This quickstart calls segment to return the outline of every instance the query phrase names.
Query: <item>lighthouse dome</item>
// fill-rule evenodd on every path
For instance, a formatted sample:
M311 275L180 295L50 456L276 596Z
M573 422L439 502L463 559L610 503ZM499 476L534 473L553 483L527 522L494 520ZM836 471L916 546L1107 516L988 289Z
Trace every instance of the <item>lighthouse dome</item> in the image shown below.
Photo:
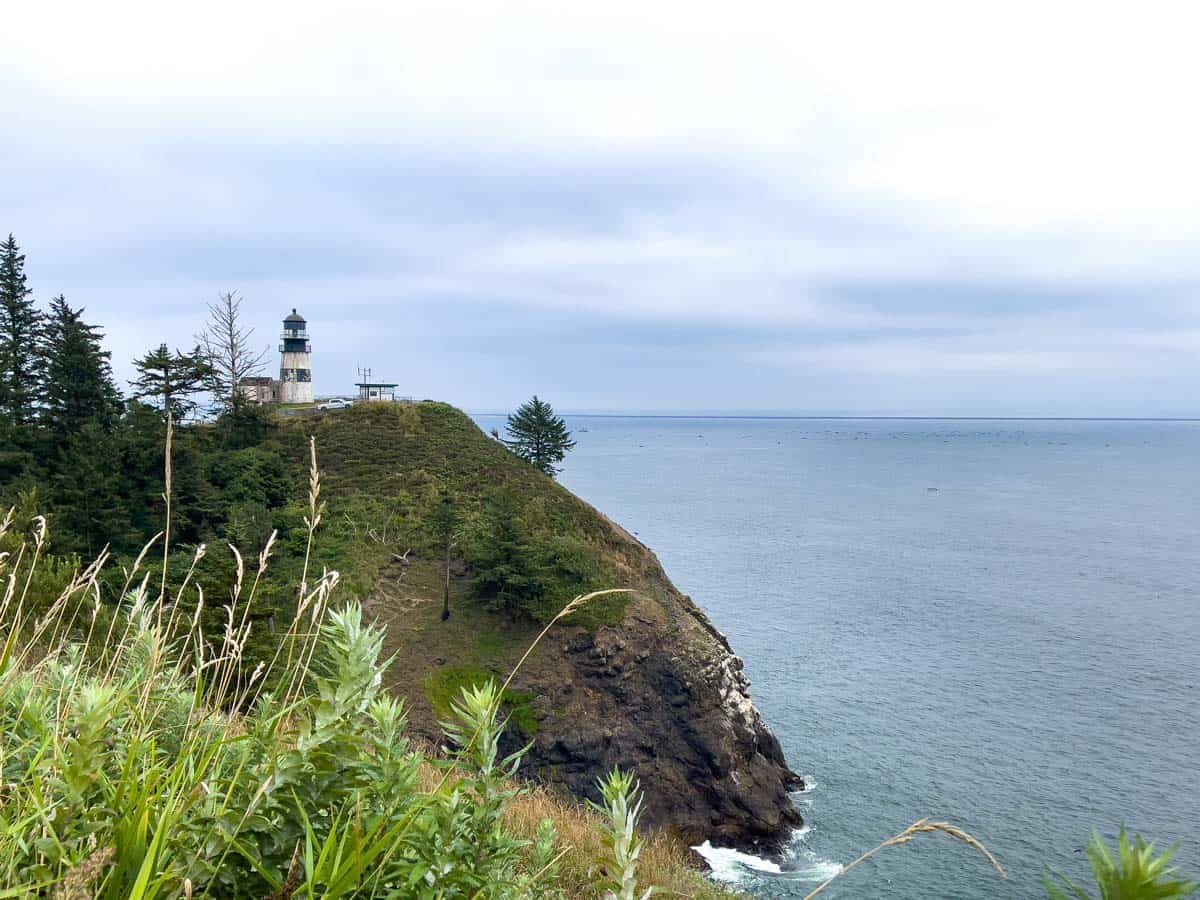
M284 323L306 323L306 321L297 311L294 307L292 311L284 320Z

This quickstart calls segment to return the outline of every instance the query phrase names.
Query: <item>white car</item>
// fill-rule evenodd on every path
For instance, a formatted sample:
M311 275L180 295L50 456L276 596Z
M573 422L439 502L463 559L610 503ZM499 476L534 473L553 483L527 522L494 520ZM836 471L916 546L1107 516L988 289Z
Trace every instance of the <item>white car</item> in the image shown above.
M318 410L329 410L346 409L354 406L354 401L341 398L334 398L318 405Z

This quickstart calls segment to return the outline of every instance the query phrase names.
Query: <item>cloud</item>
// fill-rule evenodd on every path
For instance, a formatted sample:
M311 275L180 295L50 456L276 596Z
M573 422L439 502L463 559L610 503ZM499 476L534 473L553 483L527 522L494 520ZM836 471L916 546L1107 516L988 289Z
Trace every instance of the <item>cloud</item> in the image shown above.
M817 403L876 410L880 401L936 411L939 403L977 401L990 411L1080 403L1138 405L1138 394L1112 391L1114 366L1159 396L1159 407L1188 410L1196 362L1200 129L1190 111L1198 64L1190 46L1198 15L1190 4L1150 4L1135 17L1083 3L748 4L744 5L511 3L495 13L475 5L255 4L217 2L191 11L145 2L73 9L29 3L5 16L12 36L0 61L0 116L13 125L0 178L4 228L19 235L40 295L65 291L107 325L119 371L151 342L187 343L218 290L241 289L264 341L272 341L282 312L300 305L314 326L320 391L344 391L358 361L473 407L505 407L533 390L556 389L560 406L804 409Z

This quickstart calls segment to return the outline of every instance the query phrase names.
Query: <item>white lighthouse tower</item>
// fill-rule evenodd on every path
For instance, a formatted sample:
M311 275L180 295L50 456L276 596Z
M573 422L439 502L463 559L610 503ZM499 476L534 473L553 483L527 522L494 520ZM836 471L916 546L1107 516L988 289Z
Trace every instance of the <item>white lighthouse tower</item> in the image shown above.
M310 403L314 400L312 381L311 358L311 345L308 339L306 320L294 309L283 321L282 342L279 349L281 354L279 399L280 403Z

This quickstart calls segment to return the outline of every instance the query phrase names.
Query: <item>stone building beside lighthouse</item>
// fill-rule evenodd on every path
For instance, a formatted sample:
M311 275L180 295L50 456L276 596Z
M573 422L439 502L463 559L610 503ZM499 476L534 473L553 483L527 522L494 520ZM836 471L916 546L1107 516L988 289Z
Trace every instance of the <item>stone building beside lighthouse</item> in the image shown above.
M312 380L311 351L306 321L295 308L284 320L280 346L280 366L278 399L279 403L311 403L314 399Z

